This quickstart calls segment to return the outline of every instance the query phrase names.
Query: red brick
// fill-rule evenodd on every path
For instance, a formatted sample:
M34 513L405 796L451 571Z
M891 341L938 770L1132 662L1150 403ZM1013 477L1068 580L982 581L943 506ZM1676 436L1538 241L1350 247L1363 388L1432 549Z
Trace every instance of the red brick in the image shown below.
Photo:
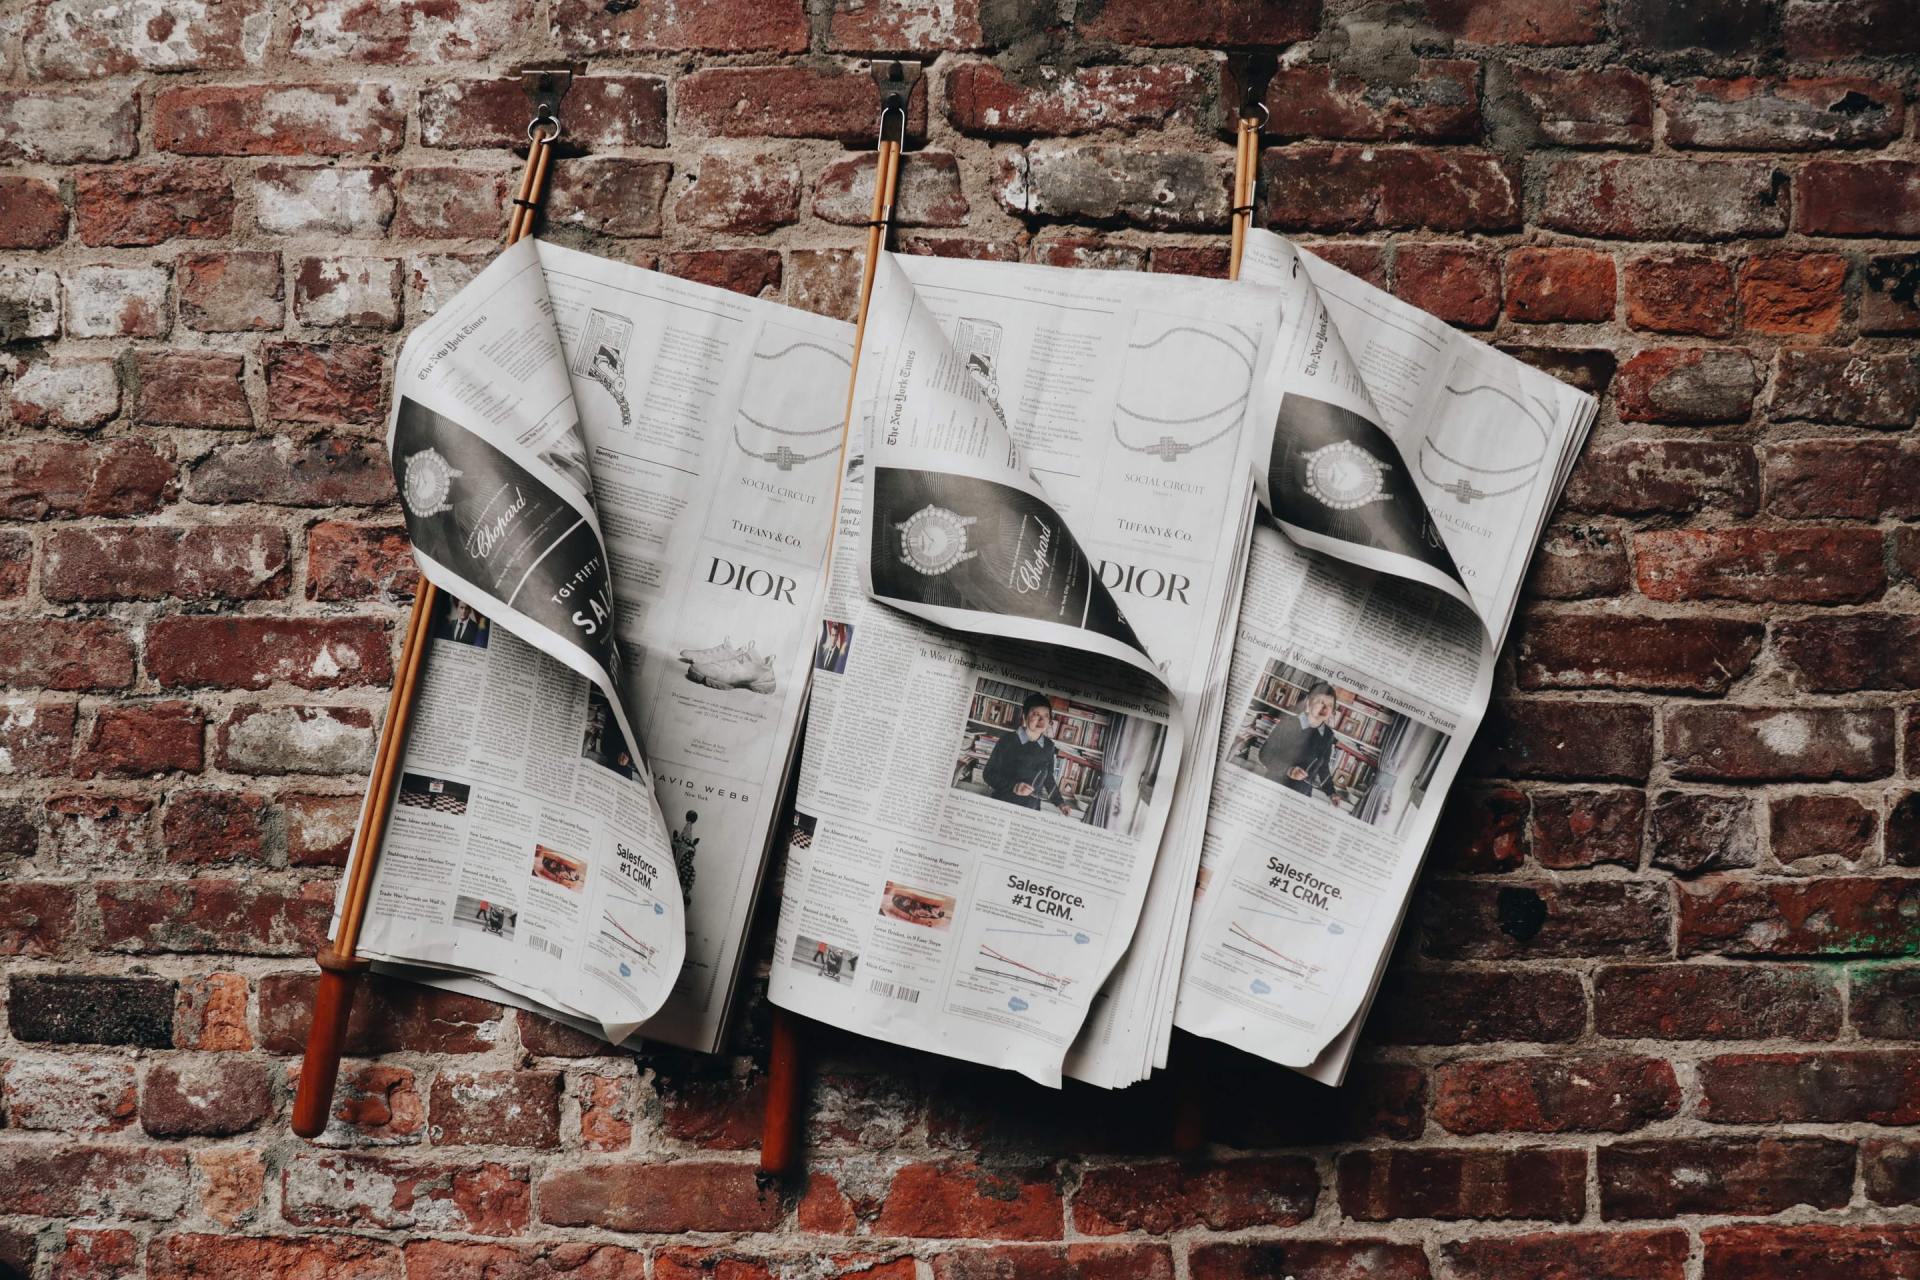
M413 1240L405 1245L406 1280L562 1280L646 1280L646 1253L603 1244L552 1242L530 1245L468 1243L436 1240ZM719 1268L725 1280L763 1280L760 1267L730 1258ZM668 1271L664 1253L659 1274L663 1280L679 1280Z
M177 238L220 238L231 234L234 197L230 181L217 165L205 161L159 166L120 166L82 171L74 177L75 232L85 244L97 246L150 246Z
M1278 1227L1295 1226L1312 1216L1319 1189L1318 1176L1310 1159L1298 1156L1236 1160L1197 1169L1166 1163L1105 1166L1087 1169L1073 1198L1073 1229L1084 1234L1107 1235L1139 1230L1159 1236L1190 1227L1230 1230L1261 1226Z
M1156 246L1149 250L1149 271L1224 279L1228 272L1228 254L1218 246ZM1381 279L1385 277L1384 259L1380 269Z
M1768 448L1765 467L1769 510L1788 519L1829 516L1872 519L1884 515L1920 514L1920 454L1889 440L1814 440L1783 442Z
M516 31L526 28L534 13L531 0L470 0L453 9L427 0L409 0L372 5L362 0L298 0L289 18L287 53L297 61L308 63L369 63L383 65L438 64L451 61L483 59L500 51Z
M1773 254L1749 259L1741 268L1739 288L1742 325L1755 332L1794 335L1823 335L1833 332L1841 323L1847 267L1845 258L1826 254Z
M557 168L551 182L544 215L550 226L569 226L619 238L650 237L663 233L662 208L673 165L663 161L608 157L575 160Z
M1776 648L1796 688L1826 693L1920 688L1920 618L1884 613L1790 619L1776 623Z
M339 343L328 345L273 343L265 351L267 402L275 420L326 425L348 425L374 422L382 415L381 383L384 361L380 347L369 345ZM393 280L397 286L397 263Z
M1669 141L1677 146L1750 150L1824 150L1835 147L1884 145L1900 135L1904 118L1898 89L1871 81L1848 78L1792 80L1767 80L1747 77L1731 80L1697 80L1670 87L1663 99Z
M408 239L494 239L503 234L508 211L509 175L502 171L468 166L437 166L402 169L395 182L396 215L391 230L394 237ZM398 262L390 258L382 261L393 262L395 278L391 286L395 319L390 323L382 320L382 327L397 327Z
M1738 1054L1711 1058L1699 1065L1702 1094L1699 1115L1708 1121L1731 1124L1862 1123L1908 1126L1920 1123L1920 1056L1904 1051L1834 1051L1819 1053Z
M1397 1218L1578 1220L1585 1211L1586 1153L1576 1150L1398 1149L1343 1152L1336 1161L1341 1212L1360 1221L1383 1221Z
M553 1149L559 1145L561 1074L555 1071L439 1073L430 1095L431 1135L436 1145L483 1144Z
M1888 813L1886 843L1886 860L1890 865L1905 866L1920 866L1920 792L1907 792L1894 798Z
M1596 237L1655 240L1714 240L1782 234L1786 229L1787 182L1784 173L1765 161L1700 162L1666 157L1595 158L1570 157L1552 161L1544 173L1540 225L1557 230Z
M1499 157L1479 152L1385 148L1296 146L1270 149L1261 157L1266 220L1278 230L1350 231L1376 228L1497 231L1519 226L1521 218L1516 178Z
M1164 1244L1082 1243L1062 1246L1036 1245L1001 1245L953 1249L934 1255L931 1260L934 1280L1173 1280L1174 1268L1171 1253ZM1205 1274L1206 1261L1196 1262L1195 1276Z
M80 1144L55 1147L9 1143L0 1148L0 1184L9 1188L9 1210L20 1215L105 1217L164 1222L175 1218L187 1205L190 1171L184 1151Z
M1783 24L1789 56L1798 59L1823 59L1920 53L1920 36L1906 20L1910 11L1898 0L1787 0Z
M1873 1039L1920 1040L1920 967L1886 964L1864 964L1850 967L1849 1020L1862 1037Z
M1893 724L1890 712L1874 709L1692 706L1670 709L1666 721L1666 760L1676 778L1722 781L1805 780L1862 780L1888 776L1893 763Z
M76 901L74 887L65 884L0 881L0 957L15 956L34 958L56 957L66 951L74 940L76 929Z
M1792 881L1715 880L1698 890L1681 892L1680 949L1686 955L1713 953L1743 956L1905 955L1920 947L1920 882L1898 877L1835 878Z
M1378 287L1385 288L1387 283L1387 261L1384 244L1373 241L1320 241L1304 247L1311 256L1325 261ZM1220 274L1224 276L1224 265Z
M832 11L827 47L837 51L938 53L945 50L979 48L984 41L979 0L898 0L894 3L835 7Z
M551 17L552 32L564 51L577 55L686 50L727 53L758 51L796 53L806 51L810 36L802 0L724 0L696 6L640 6L610 10L596 0L557 0Z
M743 294L749 297L778 297L782 280L782 264L780 252L770 249L719 249L676 252L664 256L659 267L665 273Z
M1723 262L1707 257L1683 255L1639 257L1628 262L1623 276L1629 326L1653 332L1723 337L1733 332L1735 299L1732 270Z
M1817 793L1776 796L1770 801L1770 844L1775 859L1789 863L1808 859L1836 858L1849 863L1860 859L1871 849L1878 826L1877 813L1851 796Z
M1104 237L1064 234L1048 232L1028 245L1028 260L1037 264L1073 269L1114 270L1140 271L1145 269L1147 251L1142 247L1113 243Z
M555 1226L591 1226L608 1230L654 1232L772 1230L785 1216L777 1194L758 1190L752 1164L684 1160L665 1164L633 1162L557 1168L541 1179L539 1193L541 1221Z
M1514 250L1507 255L1506 312L1511 319L1523 323L1592 322L1610 320L1614 314L1615 268L1610 255L1580 249L1531 247Z
M957 159L951 153L928 151L913 152L902 164L894 213L896 227L949 227L965 225L969 220L969 205L962 187ZM812 207L813 216L825 221L852 226L865 226L871 214L875 160L873 153L864 153L829 165L816 184Z
M146 1132L156 1137L226 1136L251 1130L271 1117L274 1110L272 1076L266 1064L257 1061L223 1056L172 1059L158 1063L147 1073L140 1105L141 1123Z
M1707 792L1663 791L1653 798L1648 833L1651 865L1683 875L1753 866L1761 860L1761 843L1756 806L1750 797Z
M221 768L236 772L256 774L311 773L363 775L372 761L373 737L371 715L360 708L242 705L232 709L216 729L216 758Z
M265 1185L266 1167L259 1153L245 1148L201 1148L193 1152L201 1208L210 1220L223 1227L233 1228L255 1217L260 1208Z
M23 530L0 531L0 599L18 599L26 595L34 554L33 539Z
M880 1235L935 1237L982 1237L1012 1240L1048 1240L1061 1238L1063 1226L1063 1203L1056 1172L1051 1166L995 1167L955 1163L917 1163L904 1166L896 1172L873 1230Z
M76 778L152 776L171 771L197 772L201 769L205 719L201 710L184 701L109 705L99 709L90 736L76 758L73 771Z
M233 332L280 329L284 318L280 254L269 251L234 251L184 255L177 261L176 272L181 320L188 328L204 332Z
M243 1051L252 1049L254 1044L248 1025L249 984L245 976L237 973L213 973L187 978L180 988L175 1013L174 1046L185 1049Z
M503 1012L499 1005L473 997L435 990L394 979L375 976L363 980L348 1027L345 1049L352 1056L372 1056L397 1052L461 1055L486 1052L500 1040ZM304 1050L318 976L310 967L299 972L267 975L258 980L260 1047L269 1053L298 1054Z
M0 683L16 690L30 688L73 690L126 688L133 679L133 647L127 632L118 624L106 621L72 621L45 619L30 621L0 621Z
M285 835L288 863L292 866L344 866L358 819L360 795L292 794L283 792L279 797L280 826Z
M1551 1232L1505 1237L1485 1237L1441 1246L1451 1280L1684 1280L1690 1245L1686 1232L1675 1230L1635 1232Z
M1818 603L1843 603L1877 598L1885 589L1883 538L1878 530L1849 528L1797 529L1654 530L1635 534L1636 585L1648 598L1665 601L1716 599Z
M1879 1204L1895 1205L1920 1203L1920 1147L1899 1138L1886 1139L1869 1139L1862 1145L1861 1160L1864 1187L1869 1200Z
M1834 1039L1840 1027L1840 998L1834 975L1808 966L1768 965L1610 965L1595 975L1595 1028L1604 1036L1677 1040L1767 1039L1784 1035L1807 1040Z
M127 1280L144 1275L140 1242L132 1232L118 1229L87 1229L67 1228L63 1250L54 1257L48 1280Z
M411 544L403 527L366 525L328 519L310 526L307 532L307 598L328 601L343 601L377 599L390 602L412 598L419 574L412 558Z
M60 273L50 268L22 267L0 267L0 343L13 343L30 340L57 337L62 327Z
M1596 791L1534 791L1531 796L1532 813L1528 828L1529 851L1534 862L1549 869L1564 870L1611 864L1630 867L1638 866L1645 805L1645 793L1628 788Z
M1611 688L1722 694L1750 669L1764 638L1763 624L1719 617L1625 617L1616 615L1555 613L1525 619L1516 656L1517 683L1524 689Z
M822 138L850 144L872 144L876 128L872 81L864 72L835 66L816 68L784 66L778 67L710 67L682 76L676 83L676 121L679 127L718 137L769 138ZM925 138L927 120L926 88L924 78L909 98L907 127L909 139ZM952 75L963 80L971 64L962 64Z
M17 372L6 389L13 422L18 427L86 430L102 425L120 412L121 391L114 361L106 358L58 357L35 361Z
M394 498L394 482L384 449L371 441L342 438L324 438L301 442L278 439L258 439L217 447L190 467L186 495L196 503L272 503L297 506L379 505Z
M262 689L283 681L309 690L366 684L385 685L392 677L391 653L384 622L373 618L164 617L148 625L147 662L149 672L164 686Z
M626 1150L633 1144L633 1108L627 1092L627 1081L622 1077L586 1075L577 1078L580 1107L580 1144L588 1150L616 1152Z
M171 5L158 20L152 10L138 6L114 6L102 9L68 0L35 6L26 25L24 48L26 65L35 75L55 79L91 79L147 71L230 71L259 65L266 41L267 4L262 0Z
M584 76L573 79L564 102L565 135L569 141L594 153L667 144L667 99L665 79L651 75L625 74ZM458 80L431 85L421 92L419 107L422 144L429 147L506 149L525 147L529 105L525 90L517 78ZM684 101L695 80L707 72L678 76L677 89Z
M1450 1132L1468 1135L1503 1132L1623 1132L1676 1115L1680 1105L1680 1089L1671 1065L1657 1058L1583 1057L1561 1059L1535 1058L1449 1063L1434 1070L1434 1118Z
M1462 873L1486 873L1511 871L1525 860L1529 800L1526 793L1511 787L1463 787L1448 798L1430 853L1445 870Z
M1745 0L1697 0L1690 5L1676 7L1659 0L1620 0L1613 14L1617 33L1625 42L1640 49L1671 51L1699 49L1718 54L1758 53L1771 48L1772 32L1769 10L1756 8Z
M287 543L285 531L266 525L224 525L170 526L55 528L47 536L42 564L42 590L49 600L90 602L174 597L195 600L240 600L284 597L289 583Z
M156 804L150 796L88 792L54 795L46 803L47 826L56 863L75 871L95 871L150 862L153 842L152 817Z
M140 422L158 425L213 428L240 428L254 425L244 383L244 356L192 351L136 352L133 363L135 375L133 417Z
M1686 423L1738 422L1749 417L1760 383L1760 372L1752 355L1744 350L1724 348L1655 348L1640 352L1622 365L1615 387L1619 413L1623 421Z
M1391 68L1388 76L1344 73L1329 65L1311 64L1280 68L1271 82L1264 100L1269 112L1268 135L1282 139L1311 138L1360 141L1476 141L1481 127L1478 90L1478 64L1468 60L1422 60L1412 66Z
M1321 0L1109 0L1097 12L1083 19L1079 29L1089 39L1116 43L1161 46L1201 45L1207 47L1278 44L1310 38L1319 26Z
M346 84L199 85L162 89L153 102L154 144L162 150L191 155L294 156L329 156L393 150L404 141L406 104L401 92L391 85L363 82Z
M1571 1040L1583 1032L1586 1019L1586 998L1577 975L1530 968L1526 972L1474 970L1390 970L1367 1024L1367 1035L1377 1042L1396 1044L1453 1044L1494 1042L1554 1042Z
M1852 1226L1811 1224L1795 1226L1732 1225L1707 1228L1701 1232L1704 1245L1704 1280L1911 1280L1913 1259L1920 1254L1920 1229L1907 1225Z
M19 1129L84 1134L122 1131L132 1124L137 1110L137 1079L132 1062L60 1056L15 1058L0 1075L5 1085L4 1124Z
M728 233L760 235L798 220L801 172L796 164L768 155L710 149L702 154L693 187L676 203L676 215L682 224Z
M135 155L140 111L137 96L127 92L109 93L91 92L55 93L42 88L0 91L0 160L48 164L119 160Z
M1864 273L1859 320L1861 332L1869 334L1908 334L1920 332L1920 254L1875 255L1868 259Z
M1458 0L1426 0L1427 15L1441 29L1472 43L1540 46L1591 44L1601 39L1605 29L1605 5L1601 0Z
M1423 953L1440 959L1480 959L1600 956L1662 956L1670 953L1671 896L1665 883L1609 880L1519 885L1476 881L1438 881L1423 888L1418 908L1425 927Z
M197 865L238 861L264 864L267 858L265 802L258 794L225 791L187 791L169 796L162 818L162 838L169 862Z
M347 1064L337 1085L328 1130L324 1137L329 1144L395 1146L422 1142L426 1130L426 1106L417 1089L413 1071L376 1063L363 1065ZM297 1087L300 1065L289 1070L289 1087Z
M396 203L392 171L382 166L269 164L253 169L252 191L256 224L263 231L273 235L370 238L384 236L395 215ZM569 170L563 168L553 187L559 188Z
M525 1167L490 1162L478 1164L431 1163L374 1156L300 1152L289 1161L282 1175L282 1218L291 1225L310 1227L363 1227L399 1231L432 1229L498 1236L522 1234L530 1222L529 1173Z
M1537 551L1525 587L1525 595L1533 599L1578 600L1618 595L1627 589L1631 581L1625 538L1619 529L1602 523L1562 524L1548 529Z
M1788 349L1778 353L1772 408L1774 418L1905 429L1920 411L1920 361L1907 354L1870 355L1828 350Z
M137 953L193 953L226 952L257 955L299 955L317 950L325 940L332 900L330 885L311 883L288 890L229 880L201 878L188 881L113 881L96 884L94 897L102 918L101 937L107 949Z
M1499 316L1502 293L1497 259L1492 252L1470 245L1410 244L1399 247L1394 264L1394 293L1444 321L1470 328L1489 328Z
M1800 169L1794 181L1795 228L1802 232L1816 235L1920 237L1920 163L1900 160L1856 161L1811 160Z
M399 327L401 319L401 264L398 258L347 256L305 257L294 263L294 314L300 324L318 327L350 327L391 330ZM282 389L269 384L270 396Z
M329 1280L402 1280L402 1255L399 1246L362 1237L311 1235L289 1238L174 1233L157 1239L149 1246L148 1263L150 1280L224 1280L228 1277L251 1276L304 1280L325 1275Z
M1833 1209L1845 1205L1851 1196L1855 1150L1850 1143L1810 1137L1760 1137L1754 1138L1665 1139L1600 1146L1597 1155L1602 1217L1607 1220L1665 1218L1680 1214L1777 1213L1801 1204Z
M1690 512L1711 507L1748 515L1757 509L1759 498L1759 467L1750 447L1736 442L1632 440L1587 449L1569 479L1565 500L1571 509L1629 515Z
M1016 79L988 61L972 61L955 67L946 78L946 113L957 129L993 137L1070 136L1111 128L1152 131L1170 123L1201 124L1208 86L1200 73L1190 66L1167 64L1080 67L1064 72L1043 65Z
M1522 100L1543 140L1559 146L1646 150L1651 146L1653 109L1652 94L1646 77L1626 69L1566 70L1513 67L1505 71L1511 85Z
M0 749L6 752L16 776L28 776L67 772L73 743L75 708L72 703L12 694L0 699Z
M1653 726L1649 708L1620 704L1582 704L1511 699L1496 705L1470 753L1477 776L1606 781L1645 782L1651 767Z
M61 273L65 294L64 328L68 337L163 337L171 330L171 318L168 300L170 273L164 266L121 266L99 264L74 267Z

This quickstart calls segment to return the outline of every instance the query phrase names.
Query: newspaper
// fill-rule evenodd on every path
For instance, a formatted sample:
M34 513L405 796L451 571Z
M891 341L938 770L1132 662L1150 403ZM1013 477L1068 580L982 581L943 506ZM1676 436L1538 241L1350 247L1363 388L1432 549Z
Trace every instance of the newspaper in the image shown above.
M399 359L389 439L421 568L443 592L359 950L408 976L533 1007L617 1042L635 1034L710 1051L718 1046L742 965L745 935L786 781L814 657L852 326L530 240L508 250L408 340Z
M854 395L863 429L842 500L824 628L835 640L816 668L770 986L775 1003L839 1027L1060 1083L1064 1069L1102 1080L1126 1074L1142 1054L1127 1020L1089 1014L1128 946L1164 951L1174 930L1141 910L1161 866L1187 867L1173 915L1190 903L1240 577L1253 508L1252 445L1280 402L1273 362L1278 296L1217 281L887 256L879 264Z
M1242 280L1284 292L1288 319L1278 362L1285 391L1259 487L1271 519L1255 530L1232 660L1197 897L1178 996L1176 1024L1339 1084L1399 927L1443 800L1488 704L1496 658L1512 618L1525 569L1597 409L1593 398L1471 338L1267 232L1249 234Z

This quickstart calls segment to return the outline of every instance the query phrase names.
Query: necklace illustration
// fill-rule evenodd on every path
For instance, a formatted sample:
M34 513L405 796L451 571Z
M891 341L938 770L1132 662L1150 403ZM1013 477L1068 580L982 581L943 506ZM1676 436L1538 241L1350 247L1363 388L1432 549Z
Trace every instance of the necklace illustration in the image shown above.
M782 443L772 450L763 452L753 450L746 445L736 424L733 428L733 437L737 447L743 454L758 461L774 464L781 472L790 471L796 466L811 462L837 453L839 449L838 441L821 451L810 454L800 454ZM816 435L824 432L790 432L782 434L804 435ZM834 428L826 428L822 431L830 431Z
M1342 511L1355 509L1374 502L1387 500L1389 495L1385 481L1391 468L1352 441L1339 441L1304 453L1301 459L1304 471L1304 484L1308 494L1328 508Z
M1199 440L1182 440L1165 431L1151 444L1138 444L1122 435L1117 420L1112 428L1115 441L1128 451L1157 457L1166 463L1173 463L1186 454L1201 450L1234 433L1240 425L1240 413L1250 397L1253 374L1253 361L1235 345L1216 333L1191 325L1175 325L1149 341L1129 344L1130 351L1149 351L1179 334L1191 334L1218 345L1234 356L1246 369L1246 380L1237 396L1208 410L1188 416L1160 416L1146 413L1119 403L1115 403L1116 414L1156 427L1189 427L1226 419L1218 430Z
M1443 390L1463 401L1476 394L1486 393L1505 401L1519 411L1522 420L1539 434L1539 450L1532 458L1512 466L1494 467L1476 465L1455 457L1443 450L1430 432L1423 436L1416 460L1423 478L1464 506L1477 501L1509 495L1526 489L1533 483L1547 450L1548 428L1527 404L1501 388L1483 384L1461 387L1447 383ZM1487 479L1477 482L1467 474L1446 481L1433 474L1428 459L1429 454L1456 468ZM1499 485L1503 477L1519 476L1517 482L1496 488L1482 486Z

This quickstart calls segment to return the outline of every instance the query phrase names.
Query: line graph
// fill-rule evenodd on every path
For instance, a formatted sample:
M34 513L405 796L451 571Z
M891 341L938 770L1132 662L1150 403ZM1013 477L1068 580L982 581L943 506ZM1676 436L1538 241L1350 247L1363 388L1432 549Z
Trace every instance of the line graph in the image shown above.
M995 927L981 930L974 969L977 974L1006 980L1055 994L1066 994L1075 984L1086 980L1084 970L1097 954L1085 932L1060 928L1029 928Z

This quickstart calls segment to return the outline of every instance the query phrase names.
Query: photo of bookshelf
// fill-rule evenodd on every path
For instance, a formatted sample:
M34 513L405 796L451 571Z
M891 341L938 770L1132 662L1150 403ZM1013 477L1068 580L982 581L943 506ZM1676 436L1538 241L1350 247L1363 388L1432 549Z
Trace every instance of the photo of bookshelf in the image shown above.
M1129 823L1142 801L1151 797L1164 736L1164 725L982 676L975 684L954 762L952 788L1103 828ZM1043 703L1046 716L1038 739L1022 743L1018 735L1030 712Z
M1228 755L1229 762L1373 825L1399 825L1407 811L1418 807L1449 738L1446 734L1332 683L1313 670L1270 658L1259 675ZM1285 746L1274 735L1277 728L1286 730ZM1321 702L1325 721L1319 721L1315 701Z

